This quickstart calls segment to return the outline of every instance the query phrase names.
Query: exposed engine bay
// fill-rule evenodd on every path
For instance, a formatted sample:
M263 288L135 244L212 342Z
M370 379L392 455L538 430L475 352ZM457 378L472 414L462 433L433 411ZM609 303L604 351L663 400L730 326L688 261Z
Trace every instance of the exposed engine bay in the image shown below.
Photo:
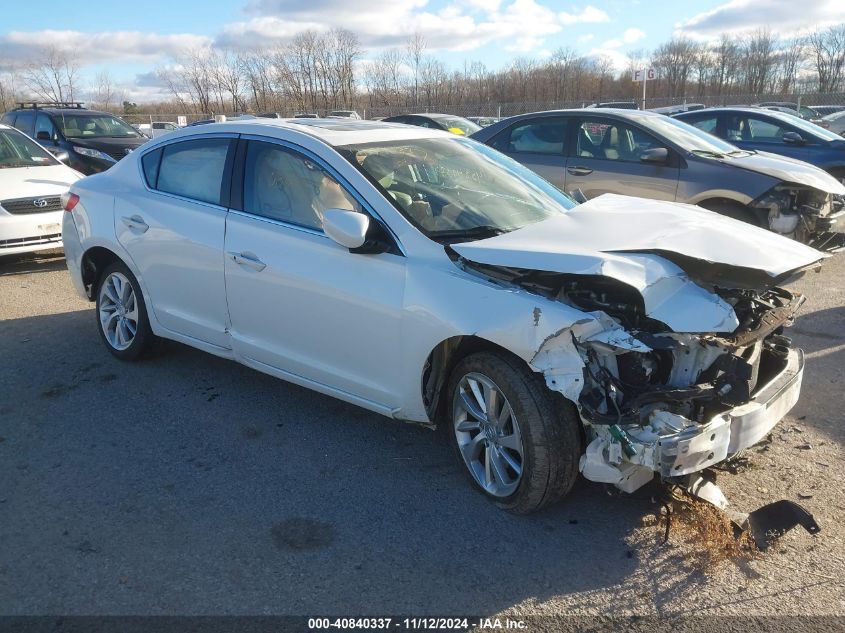
M765 290L711 288L713 292L732 307L740 325L731 333L674 333L667 325L646 315L643 299L637 290L615 279L598 275L574 275L468 263L475 271L586 312L607 315L631 337L628 341L600 336L581 341L570 331L571 342L583 361L583 385L576 403L585 427L588 443L580 468L588 480L612 483L628 493L651 481L656 474L675 482L725 459L762 438L797 400L804 357L782 333L805 299L776 286ZM770 403L775 394L778 398L775 408Z
M772 231L792 238L824 251L833 252L845 249L845 233L833 232L833 227L838 219L845 217L845 199L840 195L827 193L818 189L803 185L793 184L784 184L774 187L749 205L764 217L760 217Z

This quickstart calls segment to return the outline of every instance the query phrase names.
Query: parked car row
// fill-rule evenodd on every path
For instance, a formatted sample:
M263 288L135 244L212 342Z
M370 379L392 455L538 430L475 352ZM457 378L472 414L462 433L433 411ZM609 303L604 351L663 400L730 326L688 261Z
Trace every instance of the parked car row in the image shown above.
M580 109L524 114L476 132L472 137L523 163L567 193L581 192L588 200L608 192L689 203L780 233L829 251L845 247L845 234L834 231L834 225L845 213L845 190L837 170L845 161L845 139L828 140L836 135L796 118L797 125L820 130L812 143L795 143L796 158L807 158L810 146L822 150L823 143L829 143L830 160L825 164L831 175L805 162L756 151L761 146L743 142L729 143L716 137L730 137L722 123L723 110L701 110L680 114L673 118L647 111L610 109L599 111ZM786 127L786 115L745 108L741 115L748 124L742 130L761 130L765 120L776 120ZM734 122L732 110L725 110L724 120Z
M808 163L736 146L677 118L635 109L596 108L527 114L480 127L462 118L428 113L370 122L347 116L284 119L251 116L183 128L149 140L125 133L117 117L76 107L23 107L8 114L13 124L46 114L70 149L97 149L98 138L138 144L86 179L9 125L0 127L0 168L20 169L19 180L39 188L45 179L35 169L50 169L51 193L23 188L0 202L0 230L16 221L38 240L20 247L63 244L75 290L95 303L96 325L106 349L124 361L141 357L157 337L173 339L399 420L445 426L459 461L478 490L504 509L530 513L567 494L578 475L632 492L657 477L696 491L703 471L761 440L797 402L803 377L803 356L782 333L804 300L779 286L824 260L817 248L842 248L831 228L844 211L844 184Z
M826 171L839 180L845 183L845 139L834 132L813 123L783 112L753 108L725 107L675 114L675 118L690 124L701 130L725 140L742 149L772 153L808 162Z

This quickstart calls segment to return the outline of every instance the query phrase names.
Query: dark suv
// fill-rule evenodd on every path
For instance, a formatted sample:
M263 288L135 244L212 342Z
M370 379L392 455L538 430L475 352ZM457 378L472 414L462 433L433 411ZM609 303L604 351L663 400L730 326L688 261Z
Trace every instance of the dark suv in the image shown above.
M109 113L86 109L79 102L39 103L19 103L17 108L6 113L0 118L0 122L14 127L35 139L47 149L54 153L66 151L69 157L68 164L81 173L92 174L104 171L148 140L120 118Z

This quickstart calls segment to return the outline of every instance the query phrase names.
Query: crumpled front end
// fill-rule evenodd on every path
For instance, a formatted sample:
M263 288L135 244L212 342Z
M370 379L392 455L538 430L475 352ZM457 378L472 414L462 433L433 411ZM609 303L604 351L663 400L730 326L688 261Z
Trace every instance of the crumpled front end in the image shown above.
M773 188L751 203L751 207L759 212L770 230L797 240L822 251L831 253L845 250L845 235L842 231L845 217L845 196L803 185L783 183Z
M763 293L748 291L725 293L723 298L732 304L742 325L730 335L676 333L660 330L659 324L641 318L639 327L628 318L627 337L611 327L608 336L596 335L580 340L569 334L584 364L584 384L576 400L587 432L588 444L580 465L583 475L590 480L614 484L628 493L649 482L656 474L665 479L682 478L720 462L761 440L797 402L803 373L803 354L781 333L784 326L790 324L803 299L777 287ZM553 367L544 369L548 387L559 390Z

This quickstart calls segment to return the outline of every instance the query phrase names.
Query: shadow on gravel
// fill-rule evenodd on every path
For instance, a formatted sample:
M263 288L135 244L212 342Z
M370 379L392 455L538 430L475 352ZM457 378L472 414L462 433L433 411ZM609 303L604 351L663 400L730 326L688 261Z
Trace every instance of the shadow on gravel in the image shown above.
M55 249L38 253L24 254L22 255L0 256L0 276L4 276L45 272L63 270L66 268L65 259L63 253L60 249Z
M808 353L823 351L835 347L845 345L845 307L839 306L804 314L800 313L793 326L784 330L784 334L790 337Z

